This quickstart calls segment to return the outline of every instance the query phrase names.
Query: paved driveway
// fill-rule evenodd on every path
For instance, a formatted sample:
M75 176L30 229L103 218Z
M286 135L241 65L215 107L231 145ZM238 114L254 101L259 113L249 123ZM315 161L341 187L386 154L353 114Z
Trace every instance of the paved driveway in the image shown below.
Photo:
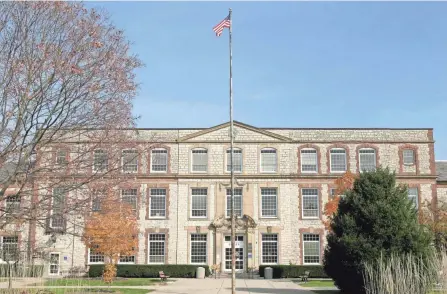
M206 279L174 279L177 281L156 288L151 294L226 294L231 293L231 279L216 279L208 278ZM236 279L236 292L242 294L258 294L262 293L269 294L314 294L314 292L309 291L290 281L284 280L245 279Z

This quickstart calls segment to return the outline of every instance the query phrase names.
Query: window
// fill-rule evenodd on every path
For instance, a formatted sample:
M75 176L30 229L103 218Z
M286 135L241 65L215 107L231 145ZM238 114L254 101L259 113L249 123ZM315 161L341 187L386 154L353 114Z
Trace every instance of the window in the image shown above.
M190 258L192 264L202 264L206 263L207 259L207 235L205 234L190 234L191 238L190 247L191 247Z
M318 171L317 164L317 150L315 149L302 149L301 152L301 172L306 173L314 173Z
M89 248L89 262L90 264L99 263L104 263L104 255L95 251L100 247L96 245L92 247L94 248L92 249Z
M236 172L242 172L242 150L233 148L233 171ZM226 171L229 172L231 172L231 149L227 149L226 154L227 152L227 167Z
M165 263L165 234L149 234L148 247L149 245L148 252L149 250L148 257L148 263L156 263L161 264Z
M414 150L410 149L404 149L403 152L403 164L406 165L414 165L415 163L415 157Z
M376 153L374 149L360 149L359 152L359 162L360 172L367 171L374 171L376 168Z
M64 228L64 222L65 224L63 213L63 208L64 210L66 192L64 188L60 187L56 187L58 188L53 188L52 203L51 215L50 226L52 228Z
M261 263L264 264L273 264L278 263L278 235L276 234L263 234L262 237L262 259Z
M277 154L275 149L269 148L267 149L262 149L261 152L261 172L276 172L277 168Z
M234 211L235 215L241 217L242 215L243 200L242 195L242 189L240 188L235 188L237 189L233 189L234 195ZM227 217L231 217L231 189L226 189L226 197L227 199L226 204L227 209L226 210L226 215Z
M151 152L151 172L167 172L168 160L168 158L167 149L158 148L157 149L153 149Z
M108 158L107 153L103 150L95 150L94 153L94 167L93 165L94 171L106 171L108 168Z
M331 188L330 191L330 198L332 198L336 196L340 196L342 198L346 195L341 194L343 195L337 195L337 189L335 188Z
M194 149L196 150L192 150L192 171L195 172L207 172L208 162L208 154L206 149Z
M347 165L346 150L344 149L331 149L330 152L330 171L333 172L345 172L347 169Z
M61 165L63 166L68 164L68 159L67 161L68 153L68 152L64 150L58 150L56 153L56 163L57 165Z
M59 253L50 253L49 268L49 275L59 275L59 269L60 257Z
M152 218L165 218L166 216L166 189L156 188L152 188L154 189L150 189L150 200L149 198L150 204L149 203L150 208L150 212L149 217Z
M133 210L136 210L137 206L137 189L123 189L121 195L121 199L123 203L127 203L130 204Z
M93 190L92 193L92 210L93 212L97 212L101 210L101 200L104 199L105 199L106 191L104 190Z
M261 216L264 217L277 217L277 189L275 188L261 188Z
M319 216L319 204L318 193L318 189L311 188L309 189L305 188L307 189L302 189L302 208L303 218L318 218Z
M410 187L412 188L408 188L408 198L413 202L416 209L418 208L418 188L414 187Z
M303 234L303 248L304 264L319 264L320 262L320 236L317 234Z
M207 189L205 188L192 188L191 203L191 217L202 218L206 218L207 216Z
M138 170L138 151L136 150L123 150L122 153L122 166L123 172L129 172L127 173L137 172Z
M11 196L7 196L5 202L5 212L9 214L12 213L16 213L19 211L20 207L20 196L16 195L9 195Z
M131 264L135 263L135 256L133 255L127 255L129 256L122 255L124 256L120 256L119 263L122 264Z
M0 258L4 261L14 261L18 260L19 257L18 236L1 236L0 239L1 243L0 244L1 254Z

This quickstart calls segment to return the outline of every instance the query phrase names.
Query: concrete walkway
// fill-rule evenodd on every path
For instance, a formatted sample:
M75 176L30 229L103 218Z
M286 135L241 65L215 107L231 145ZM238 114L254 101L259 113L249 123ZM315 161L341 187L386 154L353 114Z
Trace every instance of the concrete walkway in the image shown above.
M176 282L161 286L156 287L155 291L150 294L226 294L231 293L231 279L218 279L208 278L206 279L175 279ZM269 294L315 294L295 283L288 280L275 280L253 279L236 279L236 292L242 294L258 294L262 293Z

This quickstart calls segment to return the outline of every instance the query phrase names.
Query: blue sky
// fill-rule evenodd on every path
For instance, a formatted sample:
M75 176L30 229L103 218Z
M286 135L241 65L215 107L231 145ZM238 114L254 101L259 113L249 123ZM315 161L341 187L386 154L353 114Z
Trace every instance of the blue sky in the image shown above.
M371 2L367 3L353 2L88 2L87 7L101 7L107 10L116 26L125 30L126 37L133 42L132 49L147 66L137 72L141 88L134 105L134 113L141 116L138 127L209 127L228 121L229 74L228 43L228 30L218 39L211 28L227 15L229 6L233 9L233 63L235 120L260 127L434 127L436 159L447 159L447 2Z

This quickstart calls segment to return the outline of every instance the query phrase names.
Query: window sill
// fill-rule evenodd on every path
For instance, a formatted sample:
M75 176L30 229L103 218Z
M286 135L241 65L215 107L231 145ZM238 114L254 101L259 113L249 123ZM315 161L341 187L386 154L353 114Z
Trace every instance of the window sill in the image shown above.
M168 218L164 217L150 217L147 219L152 220L165 220Z
M168 172L166 171L156 171L150 170L150 173L164 174Z
M320 220L320 219L319 215L318 217L302 217L302 220Z

